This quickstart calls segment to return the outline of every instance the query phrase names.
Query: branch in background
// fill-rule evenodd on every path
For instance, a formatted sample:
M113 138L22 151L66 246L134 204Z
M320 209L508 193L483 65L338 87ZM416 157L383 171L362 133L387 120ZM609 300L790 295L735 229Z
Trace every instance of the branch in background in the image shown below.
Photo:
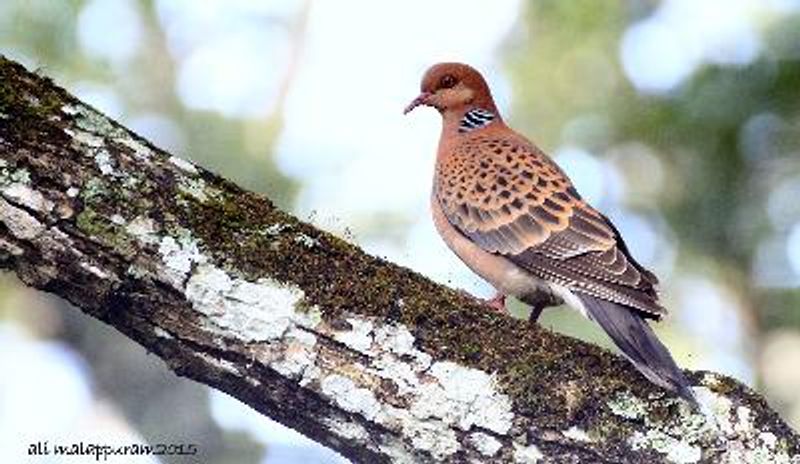
M698 396L711 412L705 416L690 412L686 405L646 382L628 363L596 347L495 313L406 269L369 256L356 247L280 212L267 200L157 148L18 64L0 57L0 263L28 285L62 296L85 312L115 327L161 358L175 372L235 396L258 411L359 462L473 461L538 462L767 462L800 463L800 440L761 398L734 380L712 373L692 373Z

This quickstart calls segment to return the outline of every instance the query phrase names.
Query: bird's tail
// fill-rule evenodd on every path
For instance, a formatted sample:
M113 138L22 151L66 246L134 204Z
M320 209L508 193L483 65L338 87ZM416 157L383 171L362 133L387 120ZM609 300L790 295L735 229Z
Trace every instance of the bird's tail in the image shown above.
M586 309L589 316L602 327L622 352L647 379L656 384L679 395L694 405L698 405L697 400L693 393L687 380L671 356L668 350L658 339L643 317L638 314L632 309L625 306L580 293L576 293Z

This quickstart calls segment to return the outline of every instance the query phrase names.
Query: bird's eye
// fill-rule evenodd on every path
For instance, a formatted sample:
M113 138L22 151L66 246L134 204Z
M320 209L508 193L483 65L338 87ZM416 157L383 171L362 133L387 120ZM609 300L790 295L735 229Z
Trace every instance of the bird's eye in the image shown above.
M444 89L451 88L455 86L457 81L456 81L455 77L449 74L447 74L441 78L439 85L439 87Z

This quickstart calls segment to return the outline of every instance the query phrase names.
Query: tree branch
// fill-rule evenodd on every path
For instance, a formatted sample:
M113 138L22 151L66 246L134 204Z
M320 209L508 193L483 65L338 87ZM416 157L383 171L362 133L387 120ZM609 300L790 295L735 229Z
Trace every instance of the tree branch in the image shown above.
M800 462L800 439L759 396L735 381L713 373L691 373L699 399L707 406L706 416L691 412L685 404L646 382L628 363L597 347L499 315L408 270L364 254L358 248L277 210L268 200L160 150L43 78L0 56L0 265L15 272L25 284L59 295L140 343L177 373L230 394L265 414L358 462L682 462Z

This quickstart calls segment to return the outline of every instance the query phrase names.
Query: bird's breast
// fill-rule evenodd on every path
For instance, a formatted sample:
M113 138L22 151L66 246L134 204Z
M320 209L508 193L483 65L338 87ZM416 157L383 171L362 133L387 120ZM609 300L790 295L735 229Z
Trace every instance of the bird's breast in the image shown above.
M549 290L549 285L518 266L502 255L490 253L481 248L458 231L447 219L434 192L431 198L431 207L435 227L449 248L473 271L497 289L501 293L519 298L544 290Z

